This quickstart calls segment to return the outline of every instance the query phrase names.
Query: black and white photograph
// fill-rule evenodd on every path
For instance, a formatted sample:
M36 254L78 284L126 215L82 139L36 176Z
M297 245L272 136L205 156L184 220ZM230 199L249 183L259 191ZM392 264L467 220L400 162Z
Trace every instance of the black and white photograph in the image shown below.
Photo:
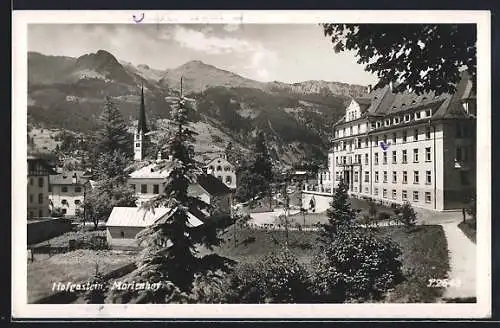
M13 182L13 307L18 316L95 317L219 317L343 317L487 317L490 313L490 108L489 16L486 12L434 13L314 12L181 12L125 11L118 13L23 13L13 17L17 47L14 51ZM239 305L242 311L225 309L225 305Z

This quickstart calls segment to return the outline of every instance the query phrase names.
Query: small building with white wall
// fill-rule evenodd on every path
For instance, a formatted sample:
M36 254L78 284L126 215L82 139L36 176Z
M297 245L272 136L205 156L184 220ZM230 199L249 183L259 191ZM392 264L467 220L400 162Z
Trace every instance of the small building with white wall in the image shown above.
M236 175L236 171L234 165L228 161L224 155L215 158L209 161L206 165L207 173L212 175L221 180L225 185L233 190L235 190L237 186Z
M138 233L160 220L165 220L175 214L175 210L164 207L154 209L154 211L149 211L142 208L134 207L114 207L106 223L106 233L108 245L113 249L128 250L133 250L142 246L136 237ZM198 211L189 211L188 216L187 228L196 228L200 226L204 223L205 218L204 214Z

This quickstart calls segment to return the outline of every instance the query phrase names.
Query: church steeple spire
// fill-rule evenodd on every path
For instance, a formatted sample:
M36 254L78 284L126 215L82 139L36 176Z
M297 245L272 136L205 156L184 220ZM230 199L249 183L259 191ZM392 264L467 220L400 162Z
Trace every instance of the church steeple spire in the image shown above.
M146 118L145 110L144 93L143 85L141 82L141 97L139 113L138 122L138 127L137 131L139 134L142 130L142 133L148 133L147 129Z
M134 136L134 160L143 160L145 148L146 138L146 133L148 132L147 128L146 119L145 109L144 94L143 84L141 82L141 98L139 112L138 123L137 130Z

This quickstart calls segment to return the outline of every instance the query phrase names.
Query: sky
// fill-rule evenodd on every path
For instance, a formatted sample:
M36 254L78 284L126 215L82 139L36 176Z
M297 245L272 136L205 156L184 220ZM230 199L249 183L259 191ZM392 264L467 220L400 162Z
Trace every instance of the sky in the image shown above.
M349 52L336 54L329 39L324 36L321 26L314 24L30 24L28 30L28 50L48 55L60 55L76 57L102 49L108 51L120 60L130 62L135 65L144 64L157 69L175 68L191 60L198 60L252 79L265 82L276 81L291 83L309 80L323 80L365 85L376 83L377 79L374 75L364 71L364 66L356 63L355 53Z

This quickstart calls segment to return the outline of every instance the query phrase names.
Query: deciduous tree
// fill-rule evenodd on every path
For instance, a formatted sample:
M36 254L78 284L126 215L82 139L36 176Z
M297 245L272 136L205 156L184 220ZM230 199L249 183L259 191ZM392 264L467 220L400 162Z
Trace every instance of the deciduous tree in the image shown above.
M474 79L476 72L476 24L335 24L327 23L322 25L325 36L329 37L336 52L349 51L354 51L358 59L358 63L365 64L365 70L376 74L379 79L378 84L374 87L381 87L391 82L400 82L395 86L395 91L402 91L410 88L418 94L433 91L438 94L445 93L454 93L456 84L460 81L460 70L465 68Z

